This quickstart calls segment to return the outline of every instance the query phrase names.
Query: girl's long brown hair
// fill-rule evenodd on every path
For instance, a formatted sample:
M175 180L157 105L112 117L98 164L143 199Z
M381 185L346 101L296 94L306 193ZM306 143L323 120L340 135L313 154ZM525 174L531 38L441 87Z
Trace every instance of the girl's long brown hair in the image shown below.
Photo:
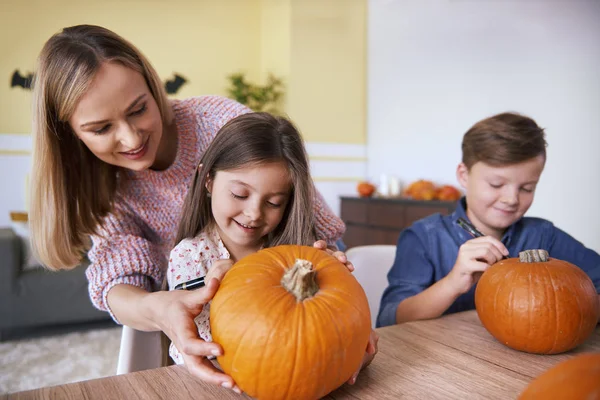
M39 56L33 86L33 158L30 207L30 222L32 246L41 263L53 270L74 268L79 262L88 246L89 235L96 233L104 217L111 211L118 187L117 168L100 160L78 139L68 123L82 95L86 92L102 64L108 62L119 63L142 74L159 108L164 126L172 121L172 110L160 79L155 71L143 54L127 41L108 29L90 25L79 25L64 29L50 38L45 44Z
M292 192L281 222L266 240L265 247L287 244L312 245L316 239L313 205L314 186L310 175L308 159L301 136L293 124L284 118L256 112L242 115L230 121L222 127L209 147L204 154L201 161L202 167L198 169L183 206L182 217L177 233L176 244L186 238L193 238L214 222L211 209L211 203L206 186L208 178L213 180L217 172L241 168L245 166L282 161L286 164L292 181Z

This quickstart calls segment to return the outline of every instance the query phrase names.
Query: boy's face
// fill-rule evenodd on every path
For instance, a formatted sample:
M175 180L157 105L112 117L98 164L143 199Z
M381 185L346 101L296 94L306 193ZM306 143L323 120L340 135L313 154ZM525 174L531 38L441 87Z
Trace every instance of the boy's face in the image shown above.
M457 169L457 178L462 187L466 190L467 210L467 215L471 222L483 233L500 239L507 228L521 218L532 204L536 187L545 164L545 158L541 155L529 160L516 164L499 167L494 167L482 162L475 163L469 171L462 162Z

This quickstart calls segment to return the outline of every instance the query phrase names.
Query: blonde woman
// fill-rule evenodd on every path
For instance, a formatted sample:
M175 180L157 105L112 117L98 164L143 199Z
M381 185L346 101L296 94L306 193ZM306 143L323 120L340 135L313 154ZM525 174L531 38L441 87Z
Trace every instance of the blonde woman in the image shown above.
M91 301L97 308L108 311L117 322L144 331L164 331L190 361L185 364L191 372L202 379L231 388L234 384L231 378L203 362L205 356L219 354L223 350L218 344L205 342L199 338L193 319L213 296L219 283L215 279L198 291L158 291L164 278L168 254L173 246L183 202L204 152L218 131L227 121L250 110L233 101L215 96L197 97L184 100L168 100L160 80L152 66L134 46L113 32L98 26L81 25L66 28L49 39L40 53L34 84L34 149L30 214L33 247L41 262L51 269L68 269L78 265L86 250L91 263L87 271ZM315 225L318 241L315 246L324 248L342 236L345 227L317 194L314 200ZM345 263L344 253L336 252L338 258Z

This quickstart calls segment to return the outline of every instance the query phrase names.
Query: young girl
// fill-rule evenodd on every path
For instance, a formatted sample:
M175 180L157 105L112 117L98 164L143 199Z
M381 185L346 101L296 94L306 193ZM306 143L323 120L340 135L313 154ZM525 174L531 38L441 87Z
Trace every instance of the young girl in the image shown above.
M443 314L475 309L474 294L477 280L488 267L506 256L518 257L519 252L528 249L545 249L553 257L571 262L587 273L600 293L600 255L582 244L547 220L524 216L533 201L535 190L546 162L546 145L544 130L532 119L515 113L503 113L477 122L464 136L462 144L463 158L457 169L457 179L466 192L466 197L460 200L454 213L447 216L433 215L416 222L401 233L397 246L396 259L388 275L389 285L382 297L377 326L385 326L414 320L436 318ZM473 238L457 224L458 218L468 219L485 236Z
M252 113L237 117L225 125L219 132L203 156L185 201L177 237L178 245L171 251L167 275L168 285L170 289L181 283L204 276L207 283L214 277L221 278L234 262L263 248L286 244L310 245L315 242L313 203L313 186L309 171L309 166L301 137L290 121L265 113ZM207 304L194 320L198 327L200 337L206 341L211 341L209 321L209 308ZM175 345L171 343L169 352L176 364L184 364L186 356L179 352ZM376 350L376 340L373 336L365 357L365 365L372 359Z

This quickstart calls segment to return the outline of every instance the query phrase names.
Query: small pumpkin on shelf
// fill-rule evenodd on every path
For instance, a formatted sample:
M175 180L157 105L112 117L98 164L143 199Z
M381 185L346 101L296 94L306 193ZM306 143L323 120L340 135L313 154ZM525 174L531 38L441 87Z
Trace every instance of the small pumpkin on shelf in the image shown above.
M403 196L416 200L423 200L427 201L432 200L447 201L449 202L456 201L462 197L462 194L459 189L452 185L447 185L438 186L432 181L423 179L419 179L409 184L403 192Z
M455 187L451 185L444 185L436 189L436 193L435 198L436 200L445 201L457 201L462 197L462 193Z
M415 200L431 200L435 199L436 195L436 186L432 181L420 179L411 183L404 191L404 195L410 197Z
M546 250L527 250L520 253L518 258L505 259L491 266L482 274L475 291L475 303L477 313L485 329L501 343L513 349L536 354L552 354L561 353L572 349L583 343L594 332L599 316L598 295L590 278L578 267L566 261L550 258Z
M315 399L323 397L347 381L360 366L370 336L371 322L368 301L361 285L341 262L324 251L309 246L283 245L261 250L238 261L225 276L211 304L210 321L213 340L223 346L224 354L218 357L218 362L225 373L229 374L243 391L259 399Z
M543 399L566 400L596 400L600 399L600 353L584 353L562 362L549 369L532 381L520 395L518 400L532 400Z
M358 183L357 187L357 191L360 197L370 197L374 194L376 190L376 186L370 183L371 182L362 181Z

